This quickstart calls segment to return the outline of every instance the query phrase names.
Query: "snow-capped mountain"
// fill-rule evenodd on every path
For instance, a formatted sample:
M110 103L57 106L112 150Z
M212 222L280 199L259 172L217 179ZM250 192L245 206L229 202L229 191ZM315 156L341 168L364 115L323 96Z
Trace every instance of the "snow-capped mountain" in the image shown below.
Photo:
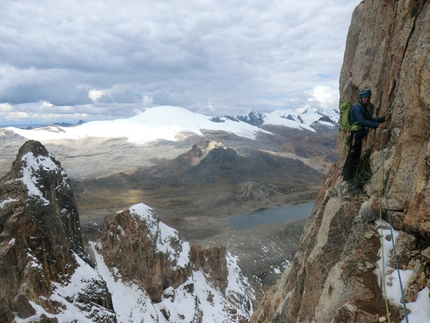
M130 143L142 144L162 139L170 141L177 141L179 134L191 133L202 136L204 130L213 131L222 131L246 138L255 139L257 133L271 133L258 127L260 125L267 124L278 125L298 129L305 129L315 131L311 126L325 117L325 124L332 127L337 119L336 112L327 113L327 111L308 109L300 114L296 114L285 111L277 111L267 114L254 111L245 116L232 117L228 116L220 117L211 117L189 111L183 108L174 106L160 106L149 109L131 118L108 121L95 121L82 124L72 127L66 127L55 125L28 130L11 127L6 128L26 138L42 141L46 140L69 139L79 139L87 137L126 137Z
M192 133L202 136L202 130L219 131L223 131L254 140L257 132L268 132L251 125L247 123L236 120L232 120L226 117L214 118L192 112L183 108L170 106L161 106L159 107L151 108L133 117L126 119L119 119L111 121L98 121L90 122L73 127L50 126L28 130L14 128L12 127L6 128L26 138L42 141L46 140L67 139L78 139L86 137L127 137L129 142L141 144L162 139L172 141L177 141L180 133Z
M329 127L336 127L339 116L339 111L331 109L313 108L309 107L302 111L294 111L288 110L278 111L274 111L270 113L263 113L256 111L252 111L245 115L239 115L235 118L244 122L254 125L276 125L299 129L306 129L314 132L317 125Z

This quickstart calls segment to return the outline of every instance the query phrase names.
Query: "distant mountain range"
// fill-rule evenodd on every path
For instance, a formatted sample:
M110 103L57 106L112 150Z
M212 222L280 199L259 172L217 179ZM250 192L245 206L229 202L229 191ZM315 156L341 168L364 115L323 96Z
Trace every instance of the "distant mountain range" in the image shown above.
M74 139L80 139L86 137L116 137L127 138L129 142L141 144L162 139L170 141L177 141L180 133L193 133L202 137L202 130L213 131L223 131L234 134L240 137L255 139L256 133L261 132L270 133L260 127L264 125L284 126L290 128L308 130L314 132L322 128L333 128L337 127L338 112L336 110L308 109L296 114L289 111L277 111L265 114L257 111L251 111L247 115L212 117L192 112L183 108L175 106L160 106L149 109L131 118L106 121L95 121L79 124L72 127L68 124L54 124L32 129L23 129L12 127L6 128L28 139L41 140Z
M266 114L256 111L252 111L245 115L238 115L236 118L241 121L257 126L265 124L268 125L280 125L292 128L302 128L310 130L316 130L322 126L331 127L336 127L339 114L337 110L311 109L309 108L300 113L294 113L290 111L276 111Z

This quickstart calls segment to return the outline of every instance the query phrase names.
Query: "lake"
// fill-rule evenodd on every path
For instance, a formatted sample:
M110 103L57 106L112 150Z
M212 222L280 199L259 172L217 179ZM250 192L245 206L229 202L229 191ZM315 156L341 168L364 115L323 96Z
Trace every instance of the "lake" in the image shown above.
M301 219L307 218L311 213L314 201L304 203L272 208L268 208L260 209L251 213L245 214L239 214L233 215L228 217L228 223L232 228L237 229L243 229L262 224L272 224Z

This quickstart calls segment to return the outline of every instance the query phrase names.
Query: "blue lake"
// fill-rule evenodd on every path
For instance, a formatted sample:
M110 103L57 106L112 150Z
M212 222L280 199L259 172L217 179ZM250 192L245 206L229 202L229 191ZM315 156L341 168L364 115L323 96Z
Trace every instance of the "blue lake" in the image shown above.
M285 206L273 208L268 208L260 209L251 213L247 214L241 214L233 215L228 217L228 222L229 226L235 229L243 229L262 224L272 224L301 219L307 218L311 213L314 201L305 203Z

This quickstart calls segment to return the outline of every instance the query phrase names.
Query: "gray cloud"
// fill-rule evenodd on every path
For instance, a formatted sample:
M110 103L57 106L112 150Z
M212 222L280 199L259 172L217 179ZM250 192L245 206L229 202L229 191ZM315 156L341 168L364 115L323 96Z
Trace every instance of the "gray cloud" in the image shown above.
M196 111L204 111L210 101L214 114L239 113L254 109L269 111L276 109L298 108L306 104L321 105L312 89L322 86L336 98L346 36L352 12L359 0L254 1L247 1L245 6L241 1L181 0L165 1L131 0L123 3L117 0L91 1L16 0L1 2L0 40L0 117L10 120L26 117L26 121L61 118L71 120L79 116L91 119L131 116L149 106L164 104L177 105ZM46 101L50 109L39 109Z

